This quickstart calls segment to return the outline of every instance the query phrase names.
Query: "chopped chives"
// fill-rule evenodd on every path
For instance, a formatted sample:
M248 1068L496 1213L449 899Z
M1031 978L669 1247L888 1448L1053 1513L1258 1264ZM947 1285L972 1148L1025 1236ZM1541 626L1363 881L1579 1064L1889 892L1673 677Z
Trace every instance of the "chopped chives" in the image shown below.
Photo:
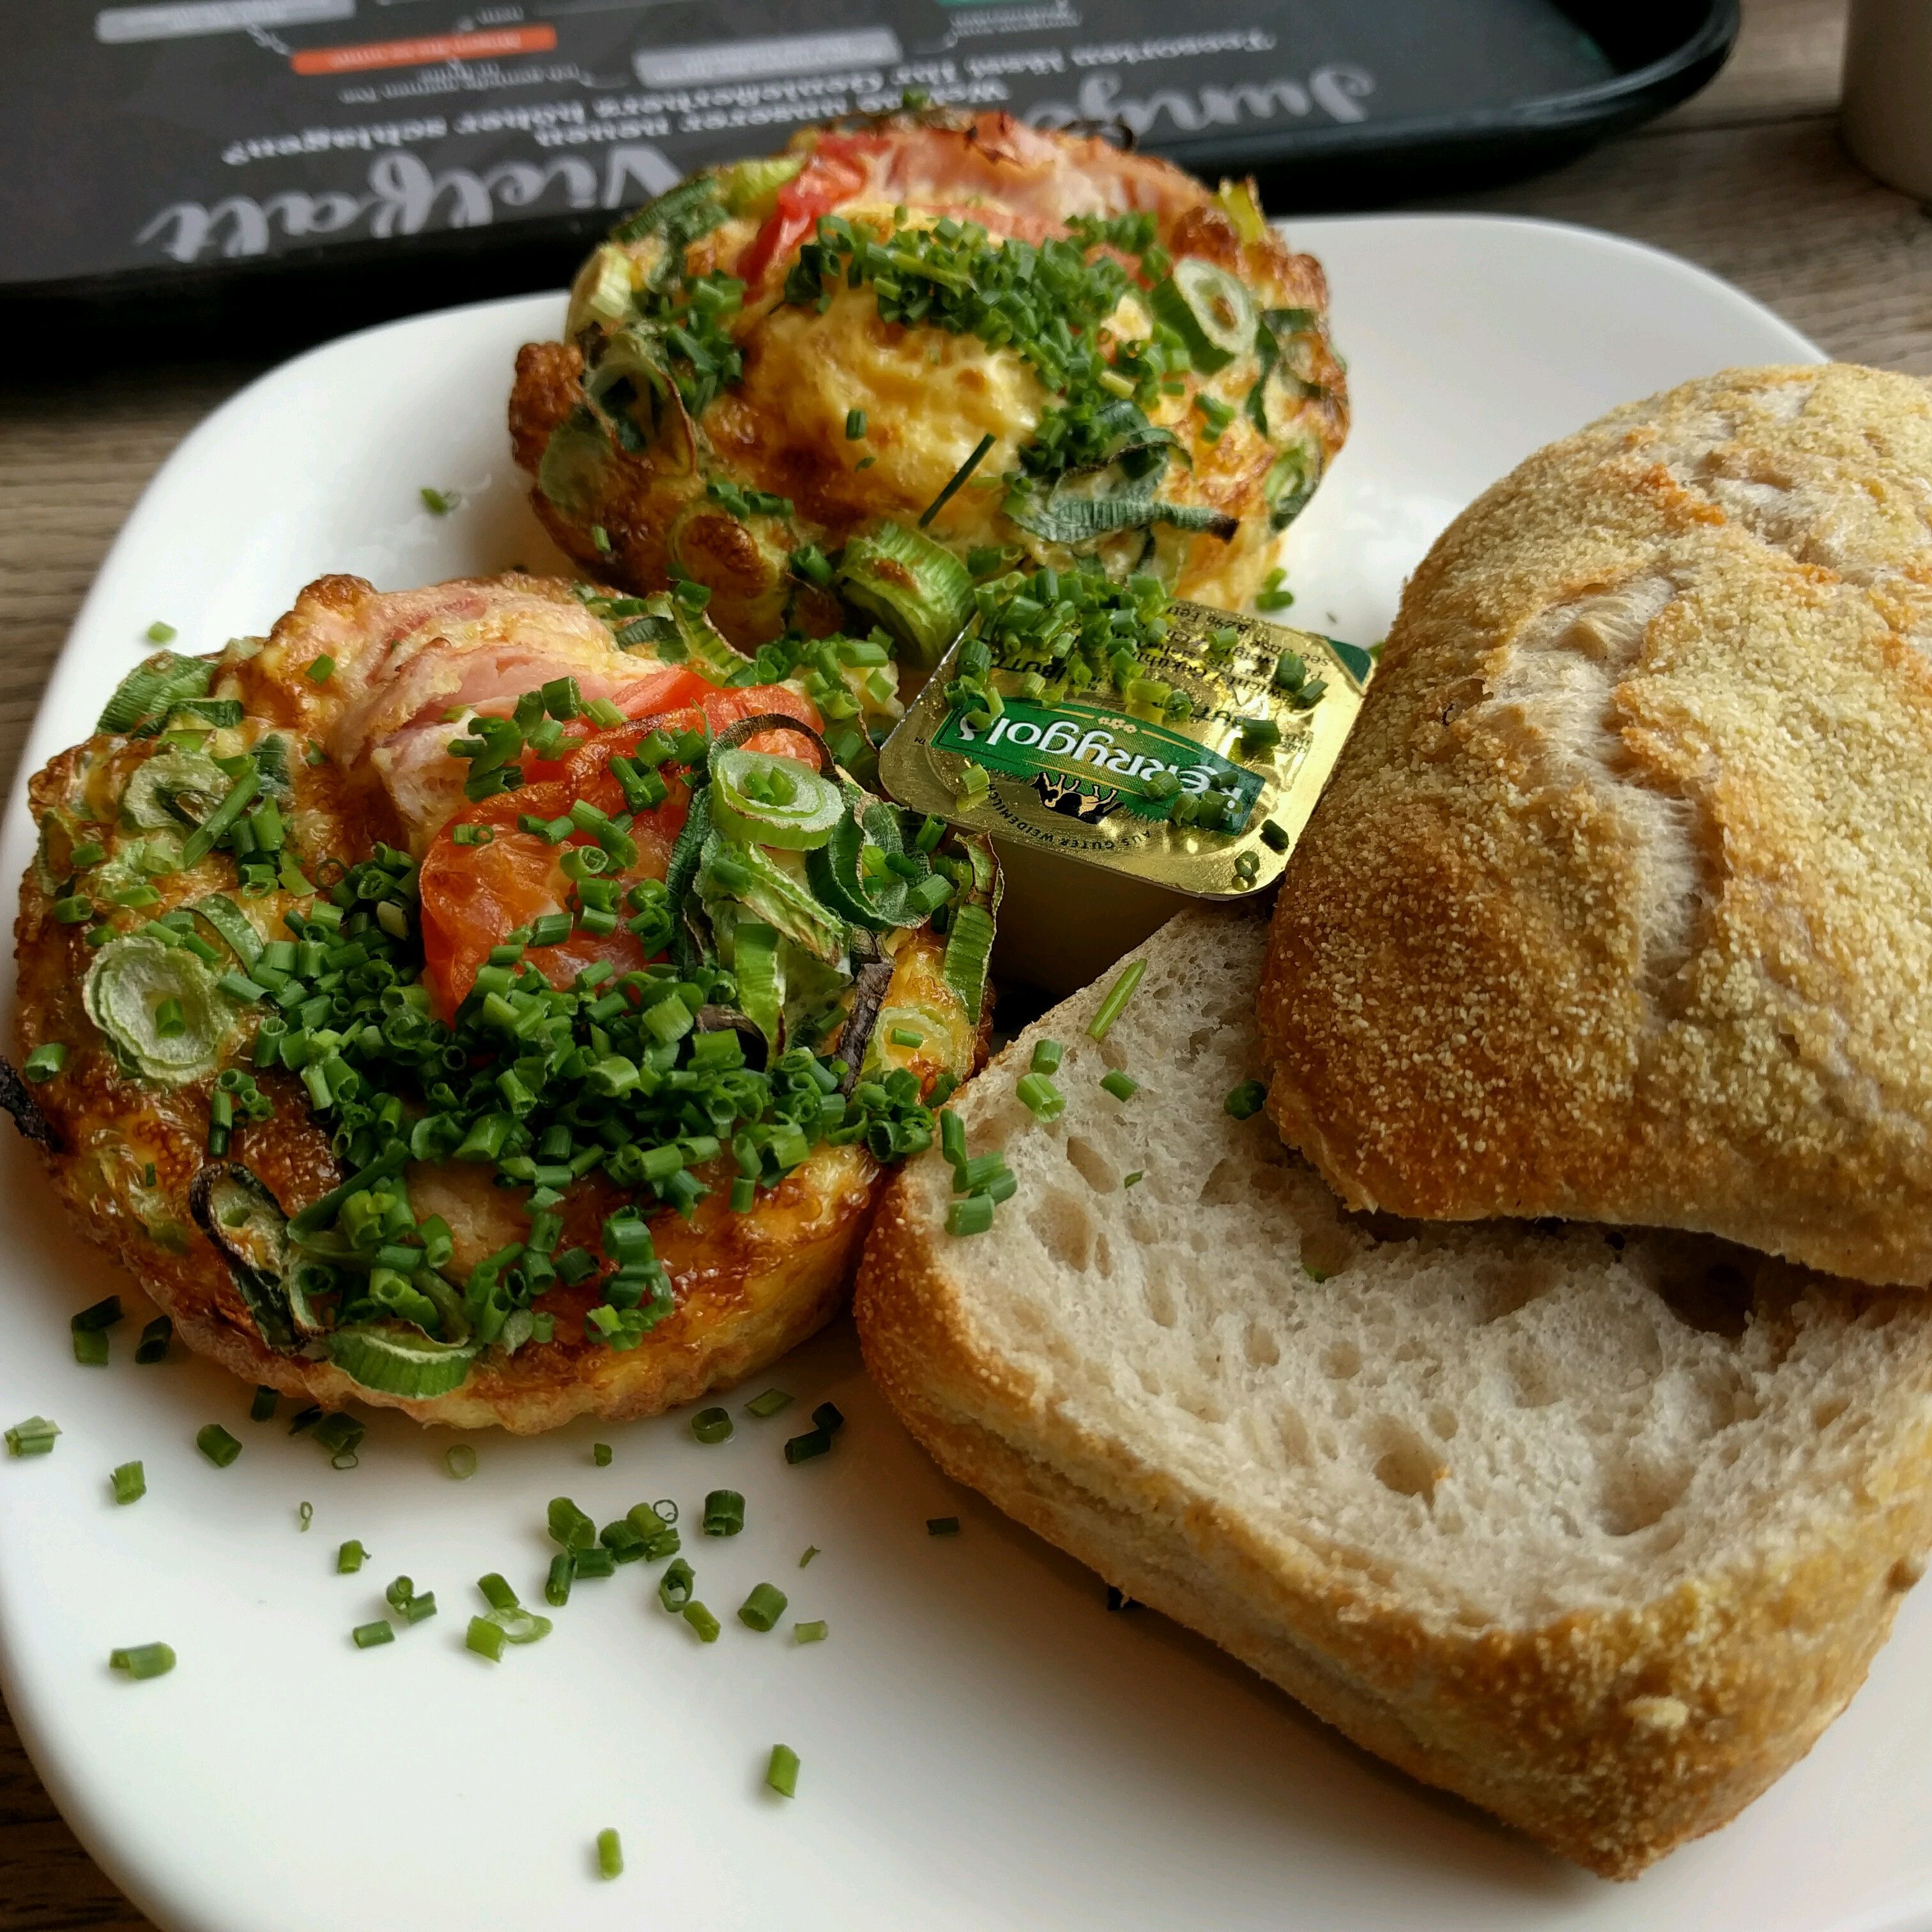
M1223 1101L1224 1112L1238 1121L1249 1119L1261 1111L1265 1103L1268 1090L1266 1083L1258 1079L1250 1079L1239 1084L1228 1092Z
M1056 1119L1065 1108L1065 1098L1052 1081L1043 1072L1030 1072L1020 1077L1015 1090L1016 1096L1036 1118L1045 1123Z
M104 1330L118 1324L124 1316L118 1295L115 1294L82 1310L70 1318L70 1326L74 1331Z
M1109 988L1086 1029L1088 1036L1097 1040L1105 1038L1138 986L1146 971L1145 959L1136 960L1122 971Z
M799 1566L801 1569L807 1566L815 1556L821 1552L818 1546L808 1546L799 1559Z
M1124 1177L1122 1185L1124 1189L1131 1187L1140 1183L1144 1178L1144 1170L1136 1170Z
M22 1064L22 1071L26 1079L35 1084L41 1084L58 1074L64 1067L68 1051L66 1044L50 1041L33 1049Z
M701 1641L707 1644L716 1641L722 1628L718 1620L702 1602L694 1599L683 1604L680 1614L696 1633Z
M477 1453L474 1448L465 1442L452 1445L445 1451L443 1460L449 1477L459 1480L467 1480L476 1474L478 1464Z
M964 1126L958 1114L949 1107L940 1112L942 1156L956 1169L968 1157Z
M334 658L327 653L322 653L311 661L305 668L304 674L309 681L319 686L328 681L335 667Z
M740 1492L721 1489L708 1492L705 1502L702 1528L705 1534L716 1537L731 1536L740 1533L744 1527L745 1500Z
M815 1429L788 1439L784 1444L784 1456L788 1462L794 1465L828 1454L832 1444L831 1435L824 1429Z
M273 1419L276 1413L279 1400L279 1390L266 1385L257 1385L254 1390L250 1408L250 1420L257 1422Z
M298 1530L302 1532L307 1532L311 1526L314 1516L314 1508L311 1503L304 1500L298 1504Z
M771 1584L761 1582L754 1586L737 1611L739 1620L748 1628L763 1634L772 1630L788 1605L786 1594Z
M196 1445L206 1458L218 1467L226 1468L232 1465L242 1452L242 1444L220 1424L212 1423L203 1426L196 1434Z
M117 1466L112 1472L111 1480L114 1500L117 1504L128 1504L142 1498L146 1492L143 1462L136 1460Z
M845 1418L836 1406L828 1401L820 1405L812 1411L812 1420L814 1424L830 1435L835 1435L844 1426Z
M766 1778L766 1786L780 1795L788 1798L795 1796L800 1761L796 1753L789 1747L779 1743L772 1747Z
M613 1460L613 1451L610 1444L598 1442L592 1444L592 1454L594 1464L599 1467L609 1466Z
M597 1533L594 1521L568 1498L560 1496L550 1499L548 1510L548 1531L552 1539L568 1550L580 1551L587 1550L597 1542Z
M926 1520L926 1527L928 1535L933 1537L948 1537L959 1534L961 1528L960 1520L956 1516L944 1516Z
M1058 1071L1064 1056L1064 1048L1061 1042L1048 1038L1042 1038L1035 1042L1030 1062L1030 1070L1034 1073L1049 1076Z
M494 1661L500 1661L507 1640L502 1628L484 1616L472 1616L466 1631L466 1648Z
M788 1392L774 1388L766 1390L744 1405L746 1412L760 1419L768 1419L780 1412L792 1403L794 1398Z
M394 1642L394 1633L393 1627L386 1619L379 1619L355 1628L352 1632L352 1639L356 1648L364 1649Z
M701 1444L714 1444L727 1440L734 1433L734 1426L727 1409L715 1406L700 1411L692 1417L691 1428L693 1436Z
M572 1552L565 1550L558 1552L551 1559L544 1586L545 1600L554 1607L565 1607L568 1601L574 1575L574 1564Z
M173 1328L171 1318L164 1316L151 1321L144 1328L134 1358L137 1364L152 1365L165 1359L172 1339Z
M845 420L845 436L848 440L860 440L866 435L867 418L866 411L861 408L848 409Z
M110 1653L110 1668L126 1673L132 1680L140 1681L164 1675L173 1670L177 1660L174 1650L165 1642L153 1642L115 1649Z
M162 620L157 620L148 627L144 634L147 640L157 645L164 646L172 643L179 634L177 628Z
M1288 851L1292 842L1288 832L1274 819L1264 820L1260 829L1260 836L1264 844L1277 854Z
M367 1552L359 1540L350 1540L342 1544L339 1547L336 1567L337 1573L340 1574L353 1574L360 1570L366 1558Z
M920 529L927 529L939 512L965 484L994 444L995 436L991 433L985 434L939 494L917 519Z
M500 1574L492 1572L478 1580L477 1588L493 1609L498 1611L514 1611L521 1607L514 1592Z
M85 1329L74 1330L70 1338L74 1357L76 1363L83 1366L106 1366L110 1360L110 1340L105 1330Z
M680 1612L691 1600L694 1582L694 1571L686 1560L680 1556L669 1564L658 1581L658 1594L663 1608L668 1612Z
M459 494L452 490L442 490L430 486L422 486L419 491L419 497L424 506L431 514L440 517L449 514L461 502Z
M602 1878L607 1880L614 1880L622 1874L624 1864L620 1834L615 1828L607 1828L597 1833L596 1849L598 1870Z
M946 1221L946 1232L955 1236L968 1236L982 1234L991 1230L994 1220L994 1204L988 1194L975 1193L953 1199L949 1205Z
M799 1644L815 1643L826 1640L829 1634L829 1624L825 1619L795 1622L793 1632L794 1641Z
M1121 1070L1113 1070L1103 1076L1100 1084L1105 1090L1118 1100L1124 1102L1131 1099L1139 1089L1139 1083Z

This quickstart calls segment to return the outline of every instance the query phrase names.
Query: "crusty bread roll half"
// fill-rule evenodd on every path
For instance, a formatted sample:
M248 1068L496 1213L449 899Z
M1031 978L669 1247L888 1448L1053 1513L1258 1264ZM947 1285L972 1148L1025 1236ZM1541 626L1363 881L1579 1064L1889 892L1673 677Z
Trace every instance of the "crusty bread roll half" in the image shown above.
M1146 977L1103 1042L1086 1034L1104 988L1082 993L1030 1028L953 1101L974 1155L1002 1151L1018 1185L985 1234L947 1233L954 1176L937 1149L909 1162L888 1190L859 1276L856 1311L868 1365L898 1413L944 1468L1144 1602L1211 1636L1370 1750L1485 1806L1568 1858L1620 1878L1730 1817L1802 1754L1857 1688L1932 1536L1932 1296L1851 1289L1707 1238L1518 1224L1424 1226L1348 1214L1262 1118L1234 1118L1225 1103L1258 1062L1252 1002L1264 939L1258 918L1195 911L1146 942ZM1060 1117L1036 1121L1014 1090L1041 1036L1062 1042ZM1142 1088L1124 1103L1098 1084L1108 1066L1125 1066Z
M1702 1230L1864 1281L1924 1286L1932 1276L1932 394L1920 381L1850 365L1732 370L1626 407L1531 458L1456 519L1410 584L1354 736L1282 883L1260 1010L1276 1122L1348 1204L1438 1219L1557 1216Z

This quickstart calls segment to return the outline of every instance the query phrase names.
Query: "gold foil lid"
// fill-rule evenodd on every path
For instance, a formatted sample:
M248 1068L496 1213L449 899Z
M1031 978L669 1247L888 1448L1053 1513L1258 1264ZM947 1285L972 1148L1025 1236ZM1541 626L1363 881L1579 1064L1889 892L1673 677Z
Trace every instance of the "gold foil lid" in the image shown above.
M1372 664L1367 652L1319 635L1186 602L1169 606L1166 638L1140 653L1140 672L1126 695L1097 686L1056 700L1025 696L1013 676L1001 676L1001 710L993 716L976 695L948 699L957 644L924 687L880 754L884 786L900 804L1000 838L1198 897L1233 897L1262 890L1278 878L1352 728Z

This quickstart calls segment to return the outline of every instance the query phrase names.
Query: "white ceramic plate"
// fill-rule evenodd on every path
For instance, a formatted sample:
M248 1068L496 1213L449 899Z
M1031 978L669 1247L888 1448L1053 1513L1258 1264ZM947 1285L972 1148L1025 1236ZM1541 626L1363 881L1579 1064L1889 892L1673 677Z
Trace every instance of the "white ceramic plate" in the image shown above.
M7 1336L0 1352L0 1424L44 1412L65 1431L50 1458L0 1462L0 1658L8 1700L55 1798L105 1868L167 1932L476 1932L478 1928L785 1927L793 1932L1208 1928L1821 1932L1932 1925L1932 1606L1913 1602L1852 1712L1742 1822L1622 1888L1588 1877L1351 1750L1236 1664L1148 1613L1108 1614L1100 1582L940 1478L884 1412L842 1327L764 1378L796 1393L797 1408L705 1449L682 1420L478 1442L479 1473L458 1484L441 1462L451 1436L377 1415L356 1470L337 1473L308 1440L246 1420L248 1390L195 1361L133 1366L134 1315L105 1372L72 1363L67 1316L125 1282L68 1234L14 1136L0 1139ZM346 570L392 587L554 557L524 506L500 424L513 351L560 320L560 299L531 297L412 320L326 346L263 378L190 436L155 479L113 549L52 679L0 844L8 893L30 854L23 775L81 735L159 617L195 650L268 626L309 578ZM1532 448L1617 403L1728 364L1814 358L1806 340L1746 298L1682 262L1600 235L1490 218L1310 220L1292 232L1327 262L1356 402L1354 436L1294 538L1298 619L1366 644L1382 634L1405 575L1454 511ZM745 1534L689 1550L724 1634L708 1648L657 1606L646 1570L580 1586L551 1638L491 1666L462 1648L478 1575L496 1569L539 1598L547 1498L570 1493L602 1522L644 1498L694 1504L718 1485L746 1494ZM442 1614L367 1653L348 1642L398 1571L436 1591ZM742 1629L730 1613L760 1578L832 1631L815 1648ZM834 1455L792 1469L779 1444L826 1396L850 1418ZM158 1638L180 1654L172 1676L134 1684L108 1672L111 1648ZM768 1748L784 1741L804 1762L794 1802L760 1788ZM218 1419L247 1445L226 1472L197 1455L194 1435ZM616 1885L594 1877L593 1835L619 1826L631 1868ZM147 1498L117 1509L107 1472L129 1457L146 1461ZM353 1536L373 1552L361 1575L334 1574L337 1544ZM419 506L424 484L463 494L447 519ZM929 1539L926 1518L957 1514L958 1538Z

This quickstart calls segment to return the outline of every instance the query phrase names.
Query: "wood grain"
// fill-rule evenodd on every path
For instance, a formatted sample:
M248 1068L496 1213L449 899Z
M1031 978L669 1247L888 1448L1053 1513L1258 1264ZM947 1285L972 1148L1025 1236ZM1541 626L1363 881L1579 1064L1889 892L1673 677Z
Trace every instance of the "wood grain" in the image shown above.
M1745 0L1744 30L1734 59L1711 87L1654 124L1540 179L1433 205L1533 214L1606 228L1678 253L1732 280L1784 315L1835 356L1932 375L1932 220L1913 202L1878 185L1850 163L1837 142L1834 121L1843 36L1843 0ZM50 667L107 545L147 480L179 437L257 370L246 362L213 359L190 364L121 369L0 381L0 778L9 784ZM140 1931L147 1925L98 1871L59 1819L0 1710L0 1932Z

